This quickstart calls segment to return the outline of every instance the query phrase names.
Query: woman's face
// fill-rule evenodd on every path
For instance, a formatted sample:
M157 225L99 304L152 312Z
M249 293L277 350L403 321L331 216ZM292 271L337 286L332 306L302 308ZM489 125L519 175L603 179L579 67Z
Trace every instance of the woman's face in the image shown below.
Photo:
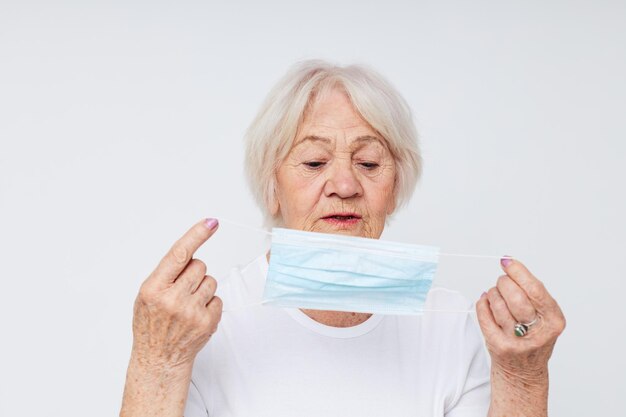
M299 129L292 149L277 171L277 203L272 212L280 216L285 227L295 229L328 233L336 233L373 238L379 238L383 230L386 218L395 208L394 190L395 178L395 163L385 141L353 108L347 96L341 90L335 89L324 98L317 101L307 113Z

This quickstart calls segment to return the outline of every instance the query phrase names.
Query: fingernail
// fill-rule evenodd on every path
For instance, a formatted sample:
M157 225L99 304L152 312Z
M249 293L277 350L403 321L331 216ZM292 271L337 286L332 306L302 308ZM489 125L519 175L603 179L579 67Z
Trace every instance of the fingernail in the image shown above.
M204 223L206 227L210 230L214 229L218 224L218 220L214 218L207 218Z
M485 292L483 292L481 296L481 298L483 298L487 296L487 293Z
M502 258L500 260L502 266L504 267L508 267L512 262L512 260L510 256L506 255Z

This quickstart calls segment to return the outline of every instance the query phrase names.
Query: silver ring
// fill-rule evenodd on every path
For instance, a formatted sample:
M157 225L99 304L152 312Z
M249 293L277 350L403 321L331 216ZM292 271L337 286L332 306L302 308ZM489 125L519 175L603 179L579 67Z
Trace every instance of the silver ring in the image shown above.
M537 316L534 320L528 323L525 323L517 322L514 327L514 332L515 336L520 337L522 337L526 335L531 326L532 326L537 323L538 319L539 321L539 316Z

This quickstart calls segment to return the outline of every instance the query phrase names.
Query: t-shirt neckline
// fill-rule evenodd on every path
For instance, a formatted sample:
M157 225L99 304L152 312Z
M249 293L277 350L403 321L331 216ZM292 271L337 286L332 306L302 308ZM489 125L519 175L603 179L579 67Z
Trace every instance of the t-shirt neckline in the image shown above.
M323 324L316 321L297 308L282 308L278 307L294 319L297 323L314 332L326 336L336 338L352 338L361 336L368 333L378 326L385 316L381 314L373 314L364 322L354 326L348 327L334 327ZM265 253L261 255L260 264L262 275L266 280L269 266L266 255Z

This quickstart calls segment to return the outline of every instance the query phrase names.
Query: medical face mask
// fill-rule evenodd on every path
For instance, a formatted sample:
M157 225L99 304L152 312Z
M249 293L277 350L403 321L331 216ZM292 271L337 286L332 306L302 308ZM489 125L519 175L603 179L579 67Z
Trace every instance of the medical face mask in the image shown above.
M272 233L271 254L262 304L281 307L386 314L420 314L437 269L439 248L435 247L384 241L366 238L279 228L273 228Z

